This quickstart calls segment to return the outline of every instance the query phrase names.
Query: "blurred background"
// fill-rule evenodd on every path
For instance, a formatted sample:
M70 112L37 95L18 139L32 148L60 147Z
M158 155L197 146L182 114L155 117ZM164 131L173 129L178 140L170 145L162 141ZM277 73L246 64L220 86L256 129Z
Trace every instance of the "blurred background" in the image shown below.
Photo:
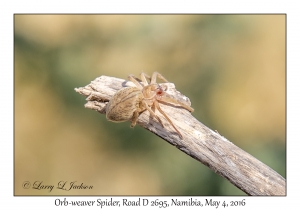
M282 175L286 177L286 89L285 15L14 15L14 51L15 131L14 154L15 195L246 195L243 192L205 166L148 131L138 126L131 130L129 122L121 123L113 123L106 120L105 116L84 107L85 98L74 91L74 87L83 87L99 76L104 75L126 79L128 74L138 75L142 71L151 74L156 71L175 84L177 90L189 97L195 110L193 114L198 120L213 130L217 130L220 134ZM66 187L73 180L78 185L94 186L92 190L46 190L24 189L22 185L26 181L43 183L39 186L52 185L56 188L59 181L67 181Z

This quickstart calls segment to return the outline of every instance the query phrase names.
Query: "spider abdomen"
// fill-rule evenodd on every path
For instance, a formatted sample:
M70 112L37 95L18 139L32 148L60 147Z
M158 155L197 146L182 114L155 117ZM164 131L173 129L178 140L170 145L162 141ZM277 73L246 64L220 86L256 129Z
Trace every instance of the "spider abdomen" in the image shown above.
M132 119L134 111L135 112L140 107L140 103L143 97L143 95L140 89L136 87L126 87L116 92L109 102L106 107L106 118L111 121L118 122L122 122L127 121Z

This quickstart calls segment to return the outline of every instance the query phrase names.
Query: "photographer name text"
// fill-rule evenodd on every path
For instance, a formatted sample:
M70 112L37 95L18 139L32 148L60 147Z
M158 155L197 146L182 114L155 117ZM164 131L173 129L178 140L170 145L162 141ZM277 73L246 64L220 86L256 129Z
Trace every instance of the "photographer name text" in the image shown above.
M22 187L25 189L44 190L49 191L47 192L52 192L53 189L64 190L64 191L79 190L92 190L93 188L93 186L92 185L88 185L82 182L72 181L60 181L55 185L50 184L46 184L42 181L33 181L35 182L24 181Z

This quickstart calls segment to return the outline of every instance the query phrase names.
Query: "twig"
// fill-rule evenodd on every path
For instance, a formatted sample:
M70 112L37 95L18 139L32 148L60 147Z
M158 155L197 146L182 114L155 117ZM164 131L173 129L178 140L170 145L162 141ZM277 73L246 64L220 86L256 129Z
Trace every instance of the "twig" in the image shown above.
M286 195L286 184L285 179L272 169L238 147L216 132L211 130L196 119L186 110L182 108L162 104L161 107L180 131L184 139L181 139L178 135L164 118L160 117L164 125L164 129L156 119L151 118L148 111L143 112L139 117L137 123L144 128L159 136L166 141L175 146L182 151L207 166L215 172L228 180L234 185L249 195ZM80 94L85 96L87 101L84 107L92 109L104 114L106 105L110 99L118 90L127 86L134 86L131 82L116 78L104 76L101 76L93 81L87 86L74 89ZM177 91L173 83L165 83L168 87L168 93L172 95L177 99L189 102L189 99Z

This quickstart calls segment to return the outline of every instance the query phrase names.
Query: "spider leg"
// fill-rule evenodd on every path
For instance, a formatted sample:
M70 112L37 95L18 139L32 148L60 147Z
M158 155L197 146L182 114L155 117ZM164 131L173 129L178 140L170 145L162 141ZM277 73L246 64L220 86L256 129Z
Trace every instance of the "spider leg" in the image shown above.
M164 126L161 120L155 113L155 108L154 104L152 104L151 109L156 116L157 116L159 121L162 125L163 128Z
M160 107L157 101L154 101L154 105L158 110L167 120L173 127L176 131L180 137L182 139L183 139L182 135L172 122L168 117L163 111Z
M152 74L151 81L150 85L151 84L155 84L156 83L156 79L157 77L163 81L167 83L169 82L160 74L161 73L155 72Z
M135 84L138 88L142 89L144 86L144 85L139 82L138 81L138 77L137 79L134 75L130 74L128 77L129 80Z
M188 105L177 100L172 98L166 93L159 99L160 102L168 104L172 104L176 106L176 105L182 107L190 112L193 112L194 110L193 108Z
M145 101L142 101L143 104L148 111L149 111L150 115L158 120L164 129L164 126L161 120L152 110Z
M139 112L137 111L135 111L132 118L132 122L130 127L133 128L136 124L139 114Z
M145 87L146 85L150 85L149 84L146 78L148 78L151 82L151 77L146 74L143 72L140 74L141 79L144 83Z

